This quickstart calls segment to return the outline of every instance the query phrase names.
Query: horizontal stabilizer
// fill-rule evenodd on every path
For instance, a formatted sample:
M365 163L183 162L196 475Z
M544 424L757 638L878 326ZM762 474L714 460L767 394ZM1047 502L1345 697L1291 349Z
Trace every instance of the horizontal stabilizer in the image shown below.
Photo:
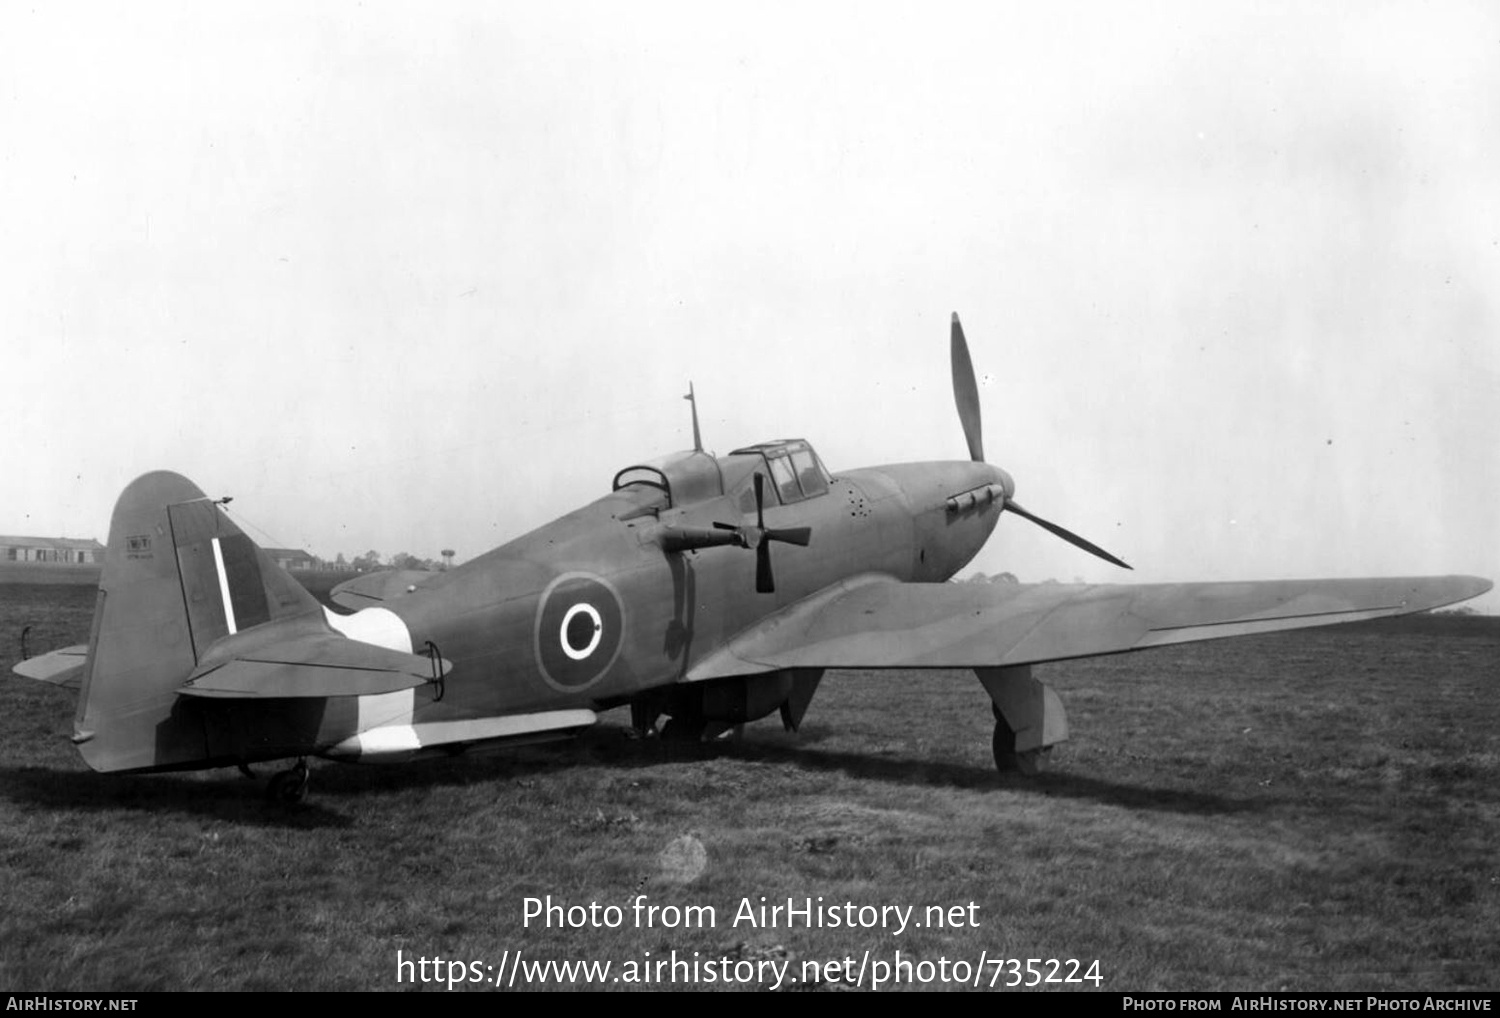
M427 749L451 749L482 744L502 745L538 741L570 735L595 723L598 715L587 709L574 709L525 714L383 726L369 729L338 744L325 753L329 757L346 761L393 762L409 759Z
M449 662L370 645L328 632L305 635L236 653L228 647L228 659L198 669L178 691L182 695L199 697L253 699L365 696L416 688L450 672Z
M358 576L334 586L329 594L330 601L341 607L354 610L377 605L413 592L415 588L432 579L437 573L418 570L383 570Z
M1468 599L1490 590L1491 582L1473 576L1126 585L914 584L869 576L837 585L782 610L734 638L726 647L701 661L688 674L689 682L787 668L972 668L1013 666L1131 651L1163 645L1254 634L1413 613Z
M13 671L23 677L45 682L75 690L79 689L86 661L87 645L77 645L60 649L22 661L14 666Z

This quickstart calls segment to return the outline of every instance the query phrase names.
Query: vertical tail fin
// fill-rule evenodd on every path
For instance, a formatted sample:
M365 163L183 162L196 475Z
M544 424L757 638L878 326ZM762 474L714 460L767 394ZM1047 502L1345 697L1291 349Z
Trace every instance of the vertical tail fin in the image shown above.
M210 752L203 722L191 705L180 704L177 692L211 644L223 637L269 621L322 611L315 599L267 556L196 485L172 472L153 472L135 480L120 496L113 514L73 737L89 766L104 771L186 766L206 760Z

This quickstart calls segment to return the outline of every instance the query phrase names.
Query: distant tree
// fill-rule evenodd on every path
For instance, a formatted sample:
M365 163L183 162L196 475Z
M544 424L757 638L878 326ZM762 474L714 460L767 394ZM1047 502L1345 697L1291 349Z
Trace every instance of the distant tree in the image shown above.
M430 570L431 564L429 560L419 558L406 552L402 552L392 556L391 565L397 570Z
M1008 584L1013 585L1019 582L1014 574L1007 572L1003 572L992 575L987 575L983 573L976 573L962 582L978 584Z
M357 557L350 563L352 567L361 572L368 572L378 570L381 566L381 556L377 551L371 550L363 555Z
M344 555L341 551L337 555L333 564L335 569L340 570L346 570L350 567Z

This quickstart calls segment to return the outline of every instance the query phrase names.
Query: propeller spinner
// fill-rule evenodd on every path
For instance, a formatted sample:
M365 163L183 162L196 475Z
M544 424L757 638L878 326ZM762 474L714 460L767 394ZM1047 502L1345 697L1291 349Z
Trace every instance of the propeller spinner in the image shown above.
M972 461L984 463L981 416L976 380L967 344L957 312L952 315L951 336L951 355L954 395L959 415ZM1028 520L1077 547L1106 561L1126 569L1133 567L1094 544L1064 528L1026 510L1006 494L1001 509Z

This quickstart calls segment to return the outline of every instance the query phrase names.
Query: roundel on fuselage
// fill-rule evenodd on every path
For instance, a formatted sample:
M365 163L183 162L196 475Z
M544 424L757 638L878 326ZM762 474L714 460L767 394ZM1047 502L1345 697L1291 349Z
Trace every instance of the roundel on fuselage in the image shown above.
M544 591L539 603L535 632L535 653L544 680L555 689L566 692L580 691L601 678L618 655L622 642L624 615L619 596L601 577L585 573L569 573L554 579Z

